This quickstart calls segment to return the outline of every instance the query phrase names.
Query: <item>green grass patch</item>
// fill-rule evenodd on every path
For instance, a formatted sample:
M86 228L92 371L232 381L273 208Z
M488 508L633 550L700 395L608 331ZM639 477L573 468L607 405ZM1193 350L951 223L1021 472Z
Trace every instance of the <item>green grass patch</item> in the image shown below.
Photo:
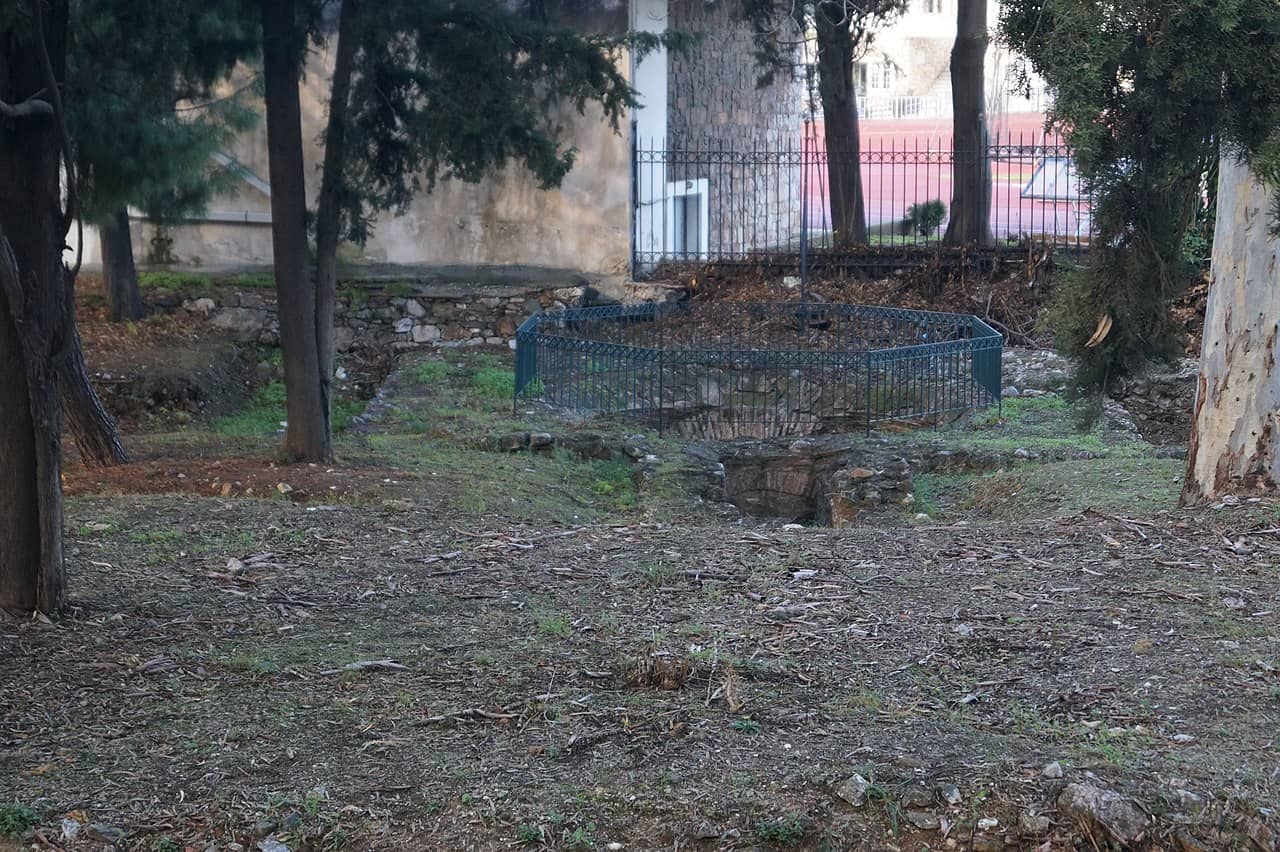
M216 433L228 436L246 437L274 435L279 432L286 417L286 388L282 381L273 381L257 390L246 406L239 412L221 417L214 421L213 428ZM343 432L351 426L353 419L364 412L366 401L354 399L338 399L333 402L331 412L332 427L335 432Z
M210 289L212 282L210 276L201 274L163 270L139 272L139 285L141 289L172 291L201 291Z
M482 399L489 400L508 400L514 397L515 387L515 373L509 369L494 367L483 367L473 374L470 381L470 386L473 393Z
M912 511L936 516L942 513L944 506L954 504L959 493L974 481L975 476L963 474L940 474L922 473L913 477L914 497Z
M1140 515L1174 507L1177 503L1184 464L1182 460L1118 456L1110 458L1066 461L1029 465L976 478L970 493L973 507L1001 519L1077 514L1089 508Z
M409 376L415 383L423 385L435 385L448 379L455 371L454 366L443 361L425 361L412 368L409 372Z
M277 434L285 417L286 390L283 382L273 381L257 390L245 408L234 414L218 418L214 423L214 430L220 434L234 436L257 436Z
M233 288L248 289L275 289L274 275L267 273L257 274L243 273L218 279L215 283Z

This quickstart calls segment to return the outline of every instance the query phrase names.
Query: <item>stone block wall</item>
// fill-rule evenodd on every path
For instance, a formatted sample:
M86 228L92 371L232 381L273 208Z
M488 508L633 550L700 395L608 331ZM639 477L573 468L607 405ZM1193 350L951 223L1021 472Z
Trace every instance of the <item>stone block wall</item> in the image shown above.
M528 284L403 283L399 282L340 285L335 307L335 345L341 353L359 346L389 346L394 349L488 345L513 345L518 326L536 311L601 302L657 300L669 298L675 291L660 285L562 281ZM222 291L180 303L186 311L206 315L214 325L240 339L270 345L278 343L279 324L274 291L241 289Z
M740 0L670 0L668 27L673 30L701 34L702 40L686 55L671 54L668 78L668 151L673 153L666 176L669 181L708 179L709 237L711 252L768 250L786 242L799 220L799 159L784 160L780 155L789 150L797 154L801 142L802 106L800 82L782 71L771 86L759 87L752 27L742 19ZM759 157L756 152L771 152L779 156Z

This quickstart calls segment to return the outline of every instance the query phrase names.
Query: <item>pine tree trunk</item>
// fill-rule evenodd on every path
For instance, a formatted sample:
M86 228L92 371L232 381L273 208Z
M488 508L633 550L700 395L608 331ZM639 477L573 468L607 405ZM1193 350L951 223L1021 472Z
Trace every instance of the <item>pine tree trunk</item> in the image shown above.
M82 460L88 466L102 467L128 463L129 457L122 443L116 421L105 408L92 386L88 373L78 328L73 325L72 348L59 373L61 396L67 429L73 437Z
M271 198L273 253L286 390L287 425L283 453L288 460L322 462L331 459L330 438L316 331L318 321L316 289L307 272L305 183L299 93L301 63L305 42L304 29L295 17L295 0L262 0L263 58Z
M853 81L853 41L850 28L850 17L842 3L822 3L817 7L815 26L818 51L818 84L823 113L830 209L835 247L866 244L868 238L861 179L860 146L856 92Z
M991 180L985 110L985 79L984 64L987 45L987 0L957 0L957 33L951 57L950 68L953 106L954 138L953 194L949 222L943 240L947 245L988 245L992 240L990 229Z
M99 238L102 257L103 277L111 319L117 322L139 320L145 315L145 307L142 300L133 254L128 214L125 209L120 209L108 220L99 225Z
M1263 185L1244 163L1226 157L1220 162L1216 220L1200 367L1182 502L1191 505L1229 494L1256 494L1275 491L1280 484L1280 373L1276 363L1280 316L1280 239L1271 233L1270 206L1276 188Z
M61 417L55 363L64 356L70 330L70 288L60 259L68 226L62 213L59 177L61 140L55 120L46 114L6 119L0 133L0 373L0 566L0 608L52 612L62 605L65 579L62 543L63 510L60 471ZM27 17L10 15L0 33L0 100L17 105L48 89L38 38L43 38L55 80L63 79L68 4L54 0Z
M331 432L331 385L335 367L333 327L337 269L337 252L340 235L340 198L342 191L343 169L346 153L347 115L353 60L356 46L355 29L358 4L357 0L345 0L341 7L334 70L331 86L328 121L326 129L321 189L318 200L316 220L317 274L316 285L316 339L327 431Z

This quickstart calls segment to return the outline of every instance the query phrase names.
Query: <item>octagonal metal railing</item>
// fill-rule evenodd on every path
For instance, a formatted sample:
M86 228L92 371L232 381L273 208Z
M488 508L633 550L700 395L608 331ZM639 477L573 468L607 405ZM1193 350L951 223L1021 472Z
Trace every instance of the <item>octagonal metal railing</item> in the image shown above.
M814 302L670 302L552 310L533 315L520 326L517 336L515 400L538 400L575 412L635 416L655 422L660 431L673 426L685 434L770 436L865 428L889 422L924 421L1001 402L1001 335L974 315Z

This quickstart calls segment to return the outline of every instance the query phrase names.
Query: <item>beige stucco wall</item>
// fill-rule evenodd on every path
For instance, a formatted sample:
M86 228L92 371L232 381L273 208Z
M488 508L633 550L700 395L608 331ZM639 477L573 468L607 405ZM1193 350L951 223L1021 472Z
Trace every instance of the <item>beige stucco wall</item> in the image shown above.
M404 215L381 214L366 246L342 252L374 261L413 264L522 264L576 269L592 273L625 273L629 256L630 144L628 138L609 127L597 109L588 109L584 117L569 109L560 117L566 143L578 148L574 167L559 189L542 191L528 172L514 164L475 185L442 179L431 193L421 192ZM182 265L217 266L271 262L270 225L200 221L169 229L173 254ZM331 61L328 49L311 55L301 92L308 206L313 208L319 187L323 131ZM265 123L242 135L230 153L263 181L268 181ZM209 210L224 215L245 211L260 214L269 212L269 198L244 183L237 192L215 199ZM146 222L134 223L135 257L146 259L154 229ZM91 233L86 238L87 262L97 261L96 239Z

